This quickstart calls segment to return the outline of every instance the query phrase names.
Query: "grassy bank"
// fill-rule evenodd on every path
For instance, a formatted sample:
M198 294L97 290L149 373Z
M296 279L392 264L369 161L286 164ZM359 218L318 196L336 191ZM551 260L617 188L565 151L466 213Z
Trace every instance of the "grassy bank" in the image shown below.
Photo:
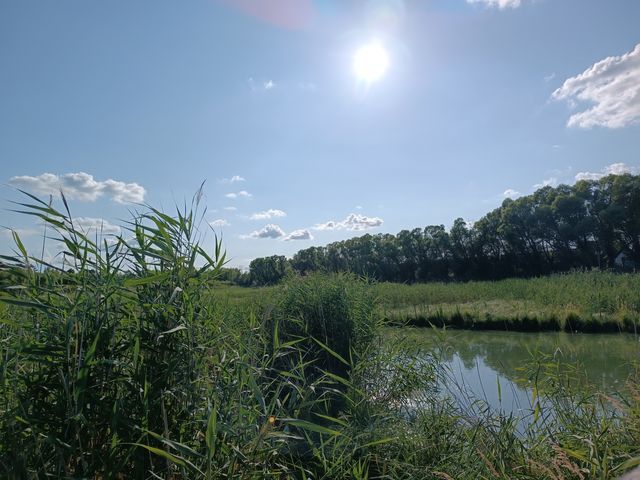
M617 274L605 272L583 272L528 279L511 279L494 282L436 283L409 285L382 283L375 286L387 318L394 322L422 326L432 325L458 328L530 331L560 330L586 332L636 332L640 321L640 274Z
M64 268L44 264L26 251L16 236L16 256L4 257L4 268L15 281L0 293L0 474L4 478L134 478L343 479L560 478L564 479L615 478L640 462L640 397L635 379L630 379L629 395L613 398L590 394L561 374L551 358L533 358L523 371L532 392L531 428L520 432L517 419L497 414L476 402L472 410L441 396L438 361L381 336L382 317L375 301L381 291L350 275L320 275L291 279L287 284L265 291L235 291L214 282L225 257L219 245L211 255L200 248L196 213L185 208L172 217L152 209L132 219L126 238L97 244L75 228L70 214L33 199L24 208L39 215L61 238L59 246L66 258Z
M528 279L512 279L490 282L404 284L382 283L372 285L386 318L395 324L408 324L414 326L433 326L485 330L599 332L625 332L636 333L640 328L640 274L621 274L594 271L581 272ZM221 284L214 294L216 298L233 305L260 305L268 307L276 290L272 287L248 288Z

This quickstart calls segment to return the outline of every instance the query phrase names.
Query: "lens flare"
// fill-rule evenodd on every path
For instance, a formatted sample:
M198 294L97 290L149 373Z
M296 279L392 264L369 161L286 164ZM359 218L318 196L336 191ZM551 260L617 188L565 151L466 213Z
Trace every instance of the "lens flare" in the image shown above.
M354 74L358 79L367 83L372 83L380 79L385 73L389 66L389 57L385 48L378 42L372 42L359 48L354 55L353 64Z

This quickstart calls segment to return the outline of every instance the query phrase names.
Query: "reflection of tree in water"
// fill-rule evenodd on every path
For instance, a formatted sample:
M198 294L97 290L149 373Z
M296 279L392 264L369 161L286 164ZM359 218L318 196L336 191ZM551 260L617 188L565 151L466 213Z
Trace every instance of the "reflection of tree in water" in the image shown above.
M621 388L635 365L640 359L640 343L633 336L625 334L570 334L559 332L529 333L513 332L490 332L450 331L440 334L427 330L416 329L409 332L410 343L432 351L437 350L441 359L445 362L451 363L456 353L466 369L475 369L476 359L481 358L485 364L505 378L521 386L525 384L524 373L520 370L532 361L537 353L549 355L566 367L565 372L576 371L578 378L585 379L599 389L610 391Z

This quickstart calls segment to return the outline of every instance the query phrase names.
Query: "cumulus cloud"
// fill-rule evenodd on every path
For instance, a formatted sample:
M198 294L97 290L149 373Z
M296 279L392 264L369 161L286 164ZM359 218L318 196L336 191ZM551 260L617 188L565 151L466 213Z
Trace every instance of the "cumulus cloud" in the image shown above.
M516 8L522 5L522 0L467 0L467 3L472 4L482 4L487 7L496 7L500 9L512 8Z
M287 215L284 211L277 209L268 209L268 210L260 212L255 213L250 216L250 220L262 220L274 218L279 217L284 217Z
M254 231L247 235L240 235L240 238L245 239L279 239L283 241L308 240L314 239L311 233L308 229L303 229L295 230L288 234L286 234L280 226L275 224L267 224L262 229Z
M252 194L246 191L242 190L243 191L229 193L225 195L227 198L234 199L241 197L248 198L252 197Z
M522 195L521 194L520 192L513 189L508 189L503 192L503 196L506 198L509 198L514 199Z
M640 118L640 43L632 51L619 56L610 56L596 63L580 74L565 80L562 86L553 92L552 98L558 100L566 100L573 106L580 102L585 102L594 106L570 116L567 125L571 127L589 128L596 126L611 128L620 128L638 122Z
M333 230L338 229L339 222L336 222L332 220L329 221L321 224L316 224L313 228L316 230Z
M145 189L137 183L126 183L109 179L103 182L104 188L104 192L111 196L114 201L118 203L139 203L143 201L146 193Z
M223 208L225 209L223 210L232 211L236 211L237 209L236 207L232 206L228 206Z
M533 188L537 190L538 189L548 186L555 187L557 186L559 182L557 177L551 177L547 179L545 179L540 183L534 185Z
M226 219L216 219L216 220L209 222L209 225L214 228L219 228L227 226L231 225L230 224Z
M80 217L73 219L74 227L82 232L86 235L94 235L98 234L111 235L117 235L121 233L121 229L119 226L112 224L106 220L101 218L85 217Z
M598 180L608 175L612 175L635 174L639 172L639 169L634 167L629 166L624 163L614 163L603 168L601 172L580 172L576 174L575 179L576 181L585 180Z
M376 217L368 217L363 215L357 214L352 213L342 222L347 230L362 230L377 227L383 225L383 219Z
M283 238L284 241L301 240L309 240L313 239L313 237L311 233L308 229L299 229L301 230L296 230L287 235Z
M58 174L44 173L38 176L14 176L9 181L10 185L41 195L56 195L61 191L70 199L92 202L104 195L110 196L113 201L123 204L131 202L138 203L143 201L146 191L142 186L136 183L127 183L111 179L103 181L96 180L92 175L84 172Z
M251 232L249 235L244 235L240 237L242 238L266 239L265 238L271 239L275 239L284 237L285 233L278 225L274 224L266 224L262 229Z
M364 215L354 213L350 213L343 221L337 221L331 220L324 223L315 225L313 229L320 230L338 230L342 229L356 231L360 231L381 226L383 224L383 220L378 217L368 217Z
M243 177L239 175L233 175L232 177L228 178L224 178L219 180L220 183L229 184L239 182L243 182L247 180Z

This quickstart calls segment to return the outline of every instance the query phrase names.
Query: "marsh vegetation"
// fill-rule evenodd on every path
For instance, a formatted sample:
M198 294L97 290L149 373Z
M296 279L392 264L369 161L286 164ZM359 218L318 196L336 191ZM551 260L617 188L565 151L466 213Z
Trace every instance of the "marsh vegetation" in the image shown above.
M640 395L633 369L620 391L601 394L565 369L559 357L536 351L520 361L518 383L529 396L530 423L523 429L519 417L468 397L470 404L443 394L443 358L384 327L385 307L404 308L428 299L441 303L482 301L483 286L469 285L449 296L445 286L401 287L374 285L348 272L292 276L278 287L242 291L219 283L225 256L219 240L210 254L201 247L199 197L170 215L150 207L133 215L121 237L92 239L76 227L65 201L61 210L29 195L19 209L46 222L59 249L61 262L50 262L29 253L15 233L15 254L2 257L3 283L0 307L0 472L7 478L353 478L554 478L561 479L614 478L640 462ZM613 305L632 306L633 294ZM637 279L620 276L634 286ZM415 295L415 288L433 289ZM540 304L550 304L541 292Z

